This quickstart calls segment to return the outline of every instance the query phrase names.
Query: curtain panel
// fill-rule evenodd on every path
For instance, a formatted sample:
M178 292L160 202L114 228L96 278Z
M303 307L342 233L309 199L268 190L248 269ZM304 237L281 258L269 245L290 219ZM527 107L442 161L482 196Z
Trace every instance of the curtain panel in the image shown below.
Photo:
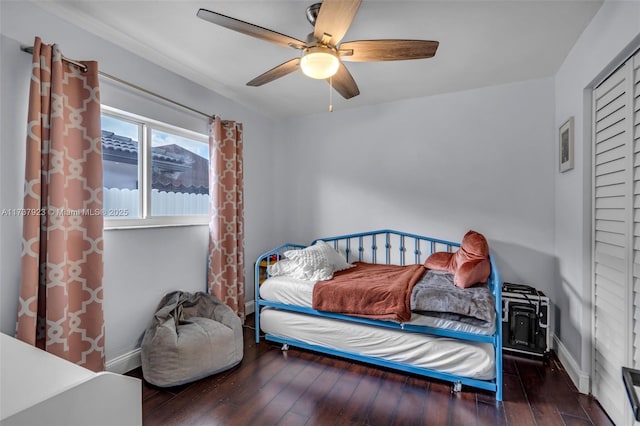
M16 337L51 353L95 371L104 370L104 346L103 293L103 262L102 171L99 85L97 62L83 62L89 69L85 72L63 60L60 50L56 45L45 45L36 37L34 46L30 85L26 155L21 275Z
M244 207L243 184L243 153L242 124L231 121L223 121L217 117L210 121L209 131L210 159L209 189L210 197L208 277L208 291L229 306L243 321L245 317L244 292L245 281L244 272Z

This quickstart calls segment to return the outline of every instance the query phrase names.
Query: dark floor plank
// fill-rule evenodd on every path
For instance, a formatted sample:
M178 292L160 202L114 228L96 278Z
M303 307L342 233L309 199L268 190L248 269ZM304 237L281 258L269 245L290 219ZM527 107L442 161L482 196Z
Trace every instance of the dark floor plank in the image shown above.
M450 403L450 416L452 425L459 425L472 426L478 424L478 414L476 396L475 392L471 392L465 389L465 390L453 394Z
M322 426L329 424L333 424L342 417L344 409L362 378L361 374L357 374L357 367L353 364L349 363L343 367L344 371L339 380L327 393L325 397L320 401L317 407L316 413L307 424Z
M319 363L325 366L324 370L303 393L291 408L291 412L301 415L308 418L313 421L322 402L330 390L335 386L343 372L340 368L344 365L344 361L334 359L329 357L319 359Z
M370 410L374 402L380 386L383 375L383 369L370 368L360 365L357 371L363 375L361 379L348 402L344 408L339 419L336 420L336 425L340 426L347 425L360 425L367 418L367 414Z
M241 382L235 384L224 396L228 401L234 404L242 404L258 393L260 389L270 382L275 376L288 367L288 363L283 362L282 355L278 349L273 348L268 351L252 365L249 373L241 378Z
M518 360L516 365L523 388L528 400L533 415L537 422L540 422L546 426L564 426L564 422L556 406L557 389L552 398L550 394L550 386L548 381L543 380L538 368L540 362L527 359Z
M164 389L149 385L148 383L143 381L142 387L143 417L151 414L157 408L161 406L177 395L177 392ZM143 380L142 368L139 368L127 373L131 376Z
M520 377L516 374L504 374L503 378L504 382L503 393L503 405L508 424L522 426L532 426L536 424L527 396L524 391Z
M575 417L567 414L563 414L561 415L563 422L563 424L567 426L592 426L592 424L590 420L582 417Z
M580 405L584 410L587 414L592 423L597 426L613 426L614 424L611 420L606 414L600 405L592 396L588 395L579 394L577 398Z
M142 382L143 423L148 426L165 425L194 426L225 425L356 425L360 426L393 425L462 425L493 426L560 425L613 426L612 422L594 398L578 393L570 378L554 355L548 364L540 360L511 355L504 356L504 402L497 402L492 392L463 387L463 392L453 393L451 384L298 349L282 352L278 346L267 342L255 343L255 330L246 327L244 337L244 359L237 367L192 383L170 388L161 388ZM143 378L139 368L127 374L134 377Z
M536 367L541 380L541 384L539 392L547 397L546 399L552 402L566 424L566 418L572 419L581 419L585 420L590 424L592 423L587 413L580 404L578 398L580 394L564 369L558 360L554 358L546 365L538 363Z
M504 354L503 359L503 374L517 374L517 371L516 362L518 358L515 356L507 354Z
M288 411L285 415L277 425L278 426L296 426L305 425L309 419L299 414L293 413Z
M407 380L407 376L391 371L385 371L382 378L380 386L367 417L366 423L373 426L380 425L390 425L395 417L396 411L405 381Z
M429 386L429 382L423 379L414 377L409 377L406 381L401 394L400 399L393 422L394 425L405 425L418 426L426 424L425 409L425 404Z
M187 423L193 418L201 417L202 414L210 409L211 400L215 400L215 396L218 392L218 387L228 375L219 375L203 379L193 383L188 386L178 387L181 389L175 396L156 408L150 410L145 408L145 404L143 401L143 413L150 412L144 415L144 423L150 425L181 425ZM175 393L177 388L171 388Z
M425 419L425 424L432 425L446 425L450 424L450 417L449 406L451 398L451 385L436 381L432 381L429 385L424 413Z
M279 362L282 367L278 372L270 377L266 376L259 378L258 382L261 386L256 386L253 391L245 394L250 404L244 403L240 412L236 414L234 420L239 424L271 425L276 424L283 418L286 412L292 404L288 404L285 411L279 411L275 409L283 401L276 399L287 387L292 380L304 369L309 361L299 358L281 356ZM242 401L231 399L239 406ZM273 403L270 410L265 409Z
M478 425L484 425L503 426L508 424L505 416L505 411L503 408L503 403L496 401L492 394L491 397L484 392L479 392L476 394L477 410L478 419L477 421Z
M273 418L274 423L263 423L266 424L276 424L286 420L283 414L288 412L300 397L312 384L325 369L318 367L315 361L317 361L317 356L306 353L299 354L299 358L307 362L303 369L298 372L262 410L260 413L260 419L266 421ZM287 421L289 422L298 417L305 418L305 423L309 420L307 417L299 416L291 416ZM274 419L278 419L277 423Z
M199 416L192 416L191 418L183 420L179 425L182 426L192 426L215 425L231 425L238 411L239 407L236 406L227 402L219 402L215 403L212 403L208 410L202 410Z

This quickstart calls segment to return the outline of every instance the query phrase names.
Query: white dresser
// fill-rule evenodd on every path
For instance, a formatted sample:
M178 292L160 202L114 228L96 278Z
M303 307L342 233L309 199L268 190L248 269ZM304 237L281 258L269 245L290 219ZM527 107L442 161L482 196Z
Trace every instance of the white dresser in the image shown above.
M0 426L21 425L35 426L39 425L82 426L142 425L141 394L141 380L134 378L106 372L96 373L29 345L5 334L0 333Z

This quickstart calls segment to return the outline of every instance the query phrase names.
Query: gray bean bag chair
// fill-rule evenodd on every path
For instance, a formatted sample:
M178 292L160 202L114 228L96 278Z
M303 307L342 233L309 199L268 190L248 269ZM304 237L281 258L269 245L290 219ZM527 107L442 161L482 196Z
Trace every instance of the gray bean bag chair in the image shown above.
M243 334L241 321L231 309L214 296L201 292L195 294L179 291L166 294L159 304L150 327L146 331L142 341L141 350L143 377L151 384L162 387L181 385L228 369L238 364L243 359Z

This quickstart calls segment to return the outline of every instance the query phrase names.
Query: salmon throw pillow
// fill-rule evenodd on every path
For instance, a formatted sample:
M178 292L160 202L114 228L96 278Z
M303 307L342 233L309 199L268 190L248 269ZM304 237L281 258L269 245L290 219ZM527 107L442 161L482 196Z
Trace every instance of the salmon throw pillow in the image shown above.
M427 258L424 264L425 267L430 269L446 271L454 274L454 284L459 287L466 288L478 283L486 283L490 275L489 248L486 239L483 235L475 231L471 230L464 235L460 248L455 253L443 252L438 252L434 253Z

